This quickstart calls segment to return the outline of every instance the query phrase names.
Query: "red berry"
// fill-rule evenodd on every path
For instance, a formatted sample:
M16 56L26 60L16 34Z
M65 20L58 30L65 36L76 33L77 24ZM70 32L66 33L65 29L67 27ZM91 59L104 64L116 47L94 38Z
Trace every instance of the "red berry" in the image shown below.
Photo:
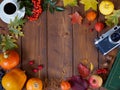
M32 61L29 61L29 65L33 65L34 64L34 60L30 60Z
M35 67L33 70L34 73L37 73L38 71L37 67L36 69Z
M95 25L95 27L96 31L100 32L101 31L104 29L104 24L101 22L97 22Z
M90 29L90 32L93 32L94 29Z
M43 69L43 65L38 65L38 69L41 70Z

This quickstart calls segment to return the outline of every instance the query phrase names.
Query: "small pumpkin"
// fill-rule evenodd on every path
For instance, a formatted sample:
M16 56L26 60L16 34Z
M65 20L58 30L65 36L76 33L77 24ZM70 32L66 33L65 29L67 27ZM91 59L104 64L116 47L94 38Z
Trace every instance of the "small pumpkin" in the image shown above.
M114 3L110 0L102 0L100 4L99 5L99 11L102 13L100 14L106 15L110 15L114 10Z
M69 82L67 81L62 81L61 84L61 89L64 90L70 90L71 86Z
M13 68L15 69L10 70L10 72L6 73L3 77L1 83L2 81L2 85L5 90L22 90L23 87L27 78L26 74L25 73L25 72L18 68Z
M0 53L0 65L3 69L8 70L9 70L17 66L18 65L20 60L19 59L19 55L16 51L12 50L8 51L4 52L6 53Z
M88 13L87 11L86 17L88 21L94 21L96 19L97 13L94 11L89 11Z
M30 78L27 82L26 86L26 90L42 90L43 85L41 80L38 78Z

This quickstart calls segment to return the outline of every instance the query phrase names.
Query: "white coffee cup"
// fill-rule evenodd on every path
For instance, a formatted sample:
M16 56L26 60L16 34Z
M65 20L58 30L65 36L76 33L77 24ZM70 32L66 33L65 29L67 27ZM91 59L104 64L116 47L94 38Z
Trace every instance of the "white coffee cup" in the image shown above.
M19 19L20 18L24 16L25 14L25 8L19 9L19 5L20 6L18 2L16 1L18 0L3 0L0 5L0 18L6 23L10 23L10 20L12 20L12 22L17 15Z

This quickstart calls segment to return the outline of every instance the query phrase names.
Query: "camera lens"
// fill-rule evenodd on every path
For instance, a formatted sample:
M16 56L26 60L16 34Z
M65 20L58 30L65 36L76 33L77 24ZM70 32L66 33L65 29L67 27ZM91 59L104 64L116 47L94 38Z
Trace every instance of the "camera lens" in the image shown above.
M113 33L111 36L111 40L114 42L118 42L120 39L120 34L118 33Z

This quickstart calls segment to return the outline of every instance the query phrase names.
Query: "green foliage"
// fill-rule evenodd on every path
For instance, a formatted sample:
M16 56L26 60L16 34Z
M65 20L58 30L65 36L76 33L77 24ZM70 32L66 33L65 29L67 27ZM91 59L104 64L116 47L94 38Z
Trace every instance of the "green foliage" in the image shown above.
M33 5L32 0L18 0L16 1L20 2L20 8L21 10L24 6L25 7L25 11L26 15L31 16L32 15L32 11Z
M0 35L1 41L0 46L0 50L1 48L4 53L5 51L13 49L18 47L16 43L16 38L15 40L12 36L6 35Z
M63 0L64 6L69 6L67 5L72 6L77 6L77 0Z
M120 9L118 10L114 10L113 13L107 16L105 16L106 21L104 22L109 26L113 26L118 24L119 22L120 13Z
M24 36L23 31L22 33L22 28L25 22L25 20L21 18L20 20L18 17L15 17L14 21L11 21L9 25L8 23L8 30L2 30L7 32L5 33L0 34L0 49L4 52L8 50L10 50L18 47L17 42L19 36Z
M81 0L80 3L83 4L84 4L84 10L86 11L90 9L91 8L96 11L97 10L97 6L98 2L95 0Z
M58 6L56 5L58 1L56 0L44 0L43 4L42 5L44 11L48 10L52 13L54 13L56 11L64 11L64 8L60 6Z
M9 27L10 34L13 34L11 35L18 39L18 36L24 36L23 32L21 31L23 26L25 22L25 20L21 18L20 20L18 17L15 17L14 21L11 21L9 25L8 23L8 29Z

